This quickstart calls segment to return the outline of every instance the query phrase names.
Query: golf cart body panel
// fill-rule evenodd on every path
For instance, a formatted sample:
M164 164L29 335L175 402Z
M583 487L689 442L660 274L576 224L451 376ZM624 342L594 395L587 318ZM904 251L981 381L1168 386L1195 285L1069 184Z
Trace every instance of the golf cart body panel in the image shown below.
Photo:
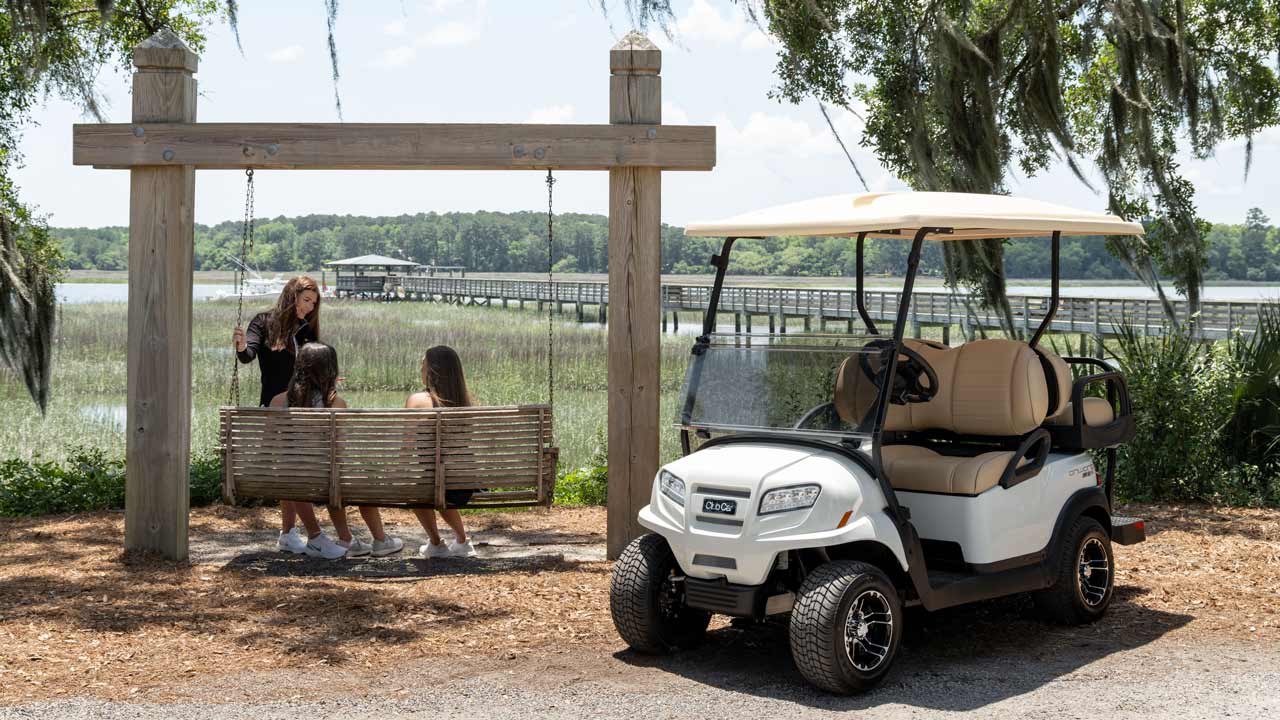
M781 552L861 541L880 541L893 555L904 572L908 566L894 522L883 511L886 501L878 483L864 467L836 450L781 442L741 442L710 447L665 465L664 470L684 480L686 492L682 505L663 492L660 481L655 481L650 504L640 511L639 523L666 538L684 574L705 580L720 578L737 585L758 585L764 582ZM759 514L761 500L771 490L818 484L822 501L803 509Z
M911 520L924 541L952 543L956 545L962 561L970 568L982 570L1002 567L1008 561L1019 558L1039 559L1048 547L1058 518L1043 512L1041 508L1061 508L1076 491L1097 486L1097 475L1090 455L1052 453L1036 477L1008 488L995 486L975 496L953 495L897 490L899 503L910 510Z

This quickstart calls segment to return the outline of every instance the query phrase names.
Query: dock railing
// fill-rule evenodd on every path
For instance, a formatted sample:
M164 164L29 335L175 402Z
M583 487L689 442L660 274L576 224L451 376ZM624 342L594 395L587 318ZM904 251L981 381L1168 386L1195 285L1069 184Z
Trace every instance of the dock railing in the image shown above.
M471 278L405 277L399 279L405 298L488 304L493 302L554 303L573 306L581 318L584 306L608 307L608 283L601 282ZM785 333L787 318L803 320L807 328L815 322L825 328L829 322L859 323L853 289L725 286L720 299L719 312L724 319L740 316L750 328L752 317L765 316L775 319ZM1083 297L1062 297L1051 328L1053 332L1087 333L1099 338L1114 335L1122 322L1126 322L1142 334L1157 335L1165 332L1165 317L1158 299ZM1000 323L997 314L950 292L920 291L913 293L910 319L914 326L960 326L998 330ZM1198 324L1204 338L1221 339L1235 330L1252 332L1264 301L1204 301ZM705 312L711 291L710 284L663 284L661 291L664 319L666 313ZM1051 300L1048 295L1011 295L1010 300L1015 324L1029 334L1042 322ZM865 292L866 307L873 320L887 324L895 318L901 293L870 289ZM1180 317L1186 314L1186 301L1172 301Z

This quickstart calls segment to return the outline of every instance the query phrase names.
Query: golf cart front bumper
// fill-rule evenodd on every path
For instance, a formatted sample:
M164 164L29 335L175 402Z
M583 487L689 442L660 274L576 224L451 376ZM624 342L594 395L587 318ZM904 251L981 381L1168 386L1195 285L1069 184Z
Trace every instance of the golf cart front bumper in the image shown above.
M689 606L733 617L762 618L766 616L790 611L794 604L794 594L765 585L741 585L728 582L725 578L705 579L685 577L685 602Z
M1118 516L1112 516L1111 521L1111 539L1113 543L1121 545L1131 545L1146 541L1145 520L1139 518Z

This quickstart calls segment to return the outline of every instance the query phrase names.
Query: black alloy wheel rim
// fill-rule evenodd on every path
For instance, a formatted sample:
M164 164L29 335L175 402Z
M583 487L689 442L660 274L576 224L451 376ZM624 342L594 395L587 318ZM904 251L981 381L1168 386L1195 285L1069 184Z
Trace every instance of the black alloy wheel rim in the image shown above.
M844 625L844 644L846 655L854 668L865 673L873 672L882 666L888 658L893 639L894 621L892 608L887 598L877 590L869 589L859 594L850 606Z
M1105 546L1097 537L1089 537L1082 545L1079 553L1077 579L1080 596L1088 607L1095 608L1101 605L1105 600L1110 587L1112 572Z

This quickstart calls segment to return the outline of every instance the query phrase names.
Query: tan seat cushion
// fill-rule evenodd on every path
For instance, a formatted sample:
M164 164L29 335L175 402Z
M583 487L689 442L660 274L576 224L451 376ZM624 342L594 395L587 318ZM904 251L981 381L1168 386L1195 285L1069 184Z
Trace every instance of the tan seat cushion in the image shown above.
M997 485L1014 452L1009 451L987 452L974 457L956 457L943 455L923 447L911 445L889 445L881 448L882 461L892 487L898 490L967 495L977 495Z
M1098 397L1083 397L1084 419L1085 425L1094 427L1108 424L1115 419L1114 409L1106 399ZM1068 401L1063 411L1045 420L1045 425L1068 426L1073 425L1073 403Z

